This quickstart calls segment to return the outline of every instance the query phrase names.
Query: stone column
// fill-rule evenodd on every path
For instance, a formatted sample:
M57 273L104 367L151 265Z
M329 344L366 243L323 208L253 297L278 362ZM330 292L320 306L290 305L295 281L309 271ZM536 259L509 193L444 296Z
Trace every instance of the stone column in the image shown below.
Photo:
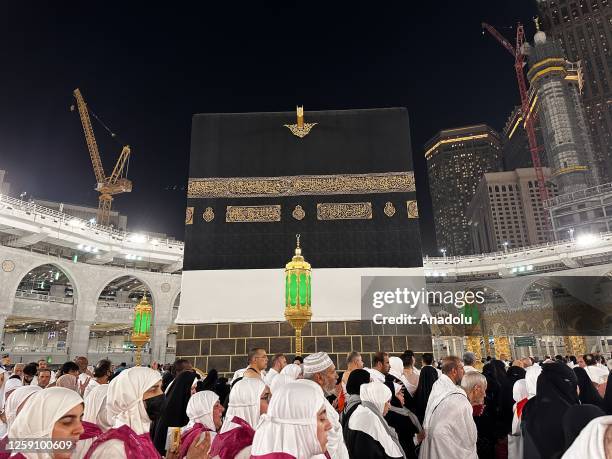
M546 354L550 355L550 349L548 340L547 338L549 337L544 337L543 335L542 340L544 340L545 346Z
M78 356L87 356L88 352L91 321L78 320L74 320L69 323L67 334L67 348L68 358L71 360Z
M150 348L151 350L150 361L156 361L161 364L166 363L166 353L168 329L169 324L155 324L151 326L151 335ZM191 363L195 365L195 362Z
M4 314L0 314L0 343L4 343L4 330L5 322L8 316Z
M555 355L559 354L557 346L556 338L557 340L556 336L550 336L547 338L551 339L553 348L554 355Z

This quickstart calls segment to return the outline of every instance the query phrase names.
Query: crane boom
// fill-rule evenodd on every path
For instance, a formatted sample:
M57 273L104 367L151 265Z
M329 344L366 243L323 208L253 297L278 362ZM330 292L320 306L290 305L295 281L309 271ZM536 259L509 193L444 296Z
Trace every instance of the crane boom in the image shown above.
M480 24L484 30L485 29L505 47L505 49L509 51L512 56L516 58L516 51L509 41L502 35L492 26L484 22Z
M113 195L132 191L132 182L123 175L131 152L130 147L125 144L114 167L112 174L108 178L105 174L98 147L94 134L87 106L79 89L77 87L73 92L77 105L87 144L97 183L96 191L100 192L97 219L97 223L101 225L108 225L110 222L110 213L113 199Z
M77 87L73 92L76 101L88 148L95 176L98 186L99 189L106 180L106 179L97 143L95 138L91 121L86 104L79 89Z

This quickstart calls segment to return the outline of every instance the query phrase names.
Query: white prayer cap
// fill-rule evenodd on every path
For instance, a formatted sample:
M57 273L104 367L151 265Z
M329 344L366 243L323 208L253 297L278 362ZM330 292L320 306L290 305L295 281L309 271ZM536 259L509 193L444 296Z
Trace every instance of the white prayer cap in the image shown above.
M384 384L376 381L366 384L362 384L360 388L360 397L363 402L369 402L375 405L382 416L385 404L392 398L391 390Z
M333 362L326 352L318 352L305 357L303 365L304 375L310 375L318 373L323 371L333 365Z

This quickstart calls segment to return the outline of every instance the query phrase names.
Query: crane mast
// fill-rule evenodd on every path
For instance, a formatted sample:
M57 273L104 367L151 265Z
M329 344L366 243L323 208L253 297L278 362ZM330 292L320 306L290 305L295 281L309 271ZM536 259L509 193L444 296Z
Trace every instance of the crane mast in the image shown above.
M548 191L546 187L544 175L539 155L540 149L537 143L537 139L535 131L535 112L531 113L527 84L524 71L525 62L523 49L525 42L524 26L519 22L517 26L516 42L515 47L492 26L483 22L481 27L487 31L515 58L515 70L521 101L521 111L527 138L533 166L536 174L539 195L543 206L548 201ZM543 223L545 228L549 229L549 222L545 211L543 217Z
M100 193L97 220L98 224L108 226L110 219L110 212L114 195L132 191L132 182L124 176L131 151L129 146L124 146L114 167L112 173L108 178L105 174L88 109L80 90L78 88L73 91L76 102L92 164L97 184L95 189Z

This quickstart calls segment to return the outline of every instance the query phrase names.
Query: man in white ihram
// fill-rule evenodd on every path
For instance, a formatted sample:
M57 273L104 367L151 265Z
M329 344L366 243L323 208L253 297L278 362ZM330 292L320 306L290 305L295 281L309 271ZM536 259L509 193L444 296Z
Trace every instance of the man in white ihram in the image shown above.
M457 357L445 357L442 362L442 374L433 385L427 404L423 426L426 435L421 448L420 457L431 459L478 459L476 446L477 438L477 430L473 418L473 411L472 406L465 391L459 385L464 375L463 362Z
M323 352L319 352L305 357L303 364L303 379L296 380L296 383L305 384L309 384L319 388L323 397L330 394L334 391L336 385L337 375L335 371L335 365L327 354ZM332 459L349 459L348 452L344 442L342 427L339 421L339 416L337 412L329 402L325 398L325 405L327 417L331 423L332 427L328 434L328 438L327 451ZM325 455L312 456L317 459L324 459Z

